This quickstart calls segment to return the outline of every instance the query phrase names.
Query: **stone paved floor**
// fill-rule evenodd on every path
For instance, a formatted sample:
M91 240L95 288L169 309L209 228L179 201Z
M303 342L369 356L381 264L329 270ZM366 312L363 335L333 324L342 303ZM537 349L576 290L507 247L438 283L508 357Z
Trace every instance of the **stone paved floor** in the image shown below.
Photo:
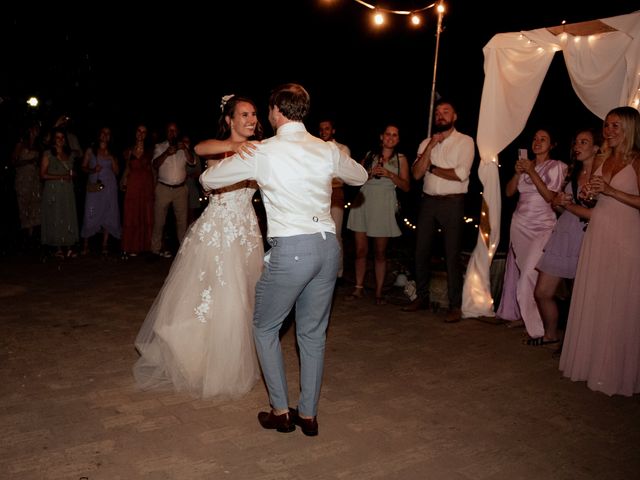
M501 479L633 479L640 470L640 396L611 398L563 378L549 348L522 346L523 331L470 319L454 324L443 324L442 316L430 312L404 313L396 303L375 307L371 293L361 301L344 302L348 287L338 289L327 342L326 370L319 412L320 436L308 439L299 430L288 435L260 429L255 414L268 406L266 392L261 383L239 401L198 400L170 392L139 392L134 389L130 368L138 356L133 347L134 337L168 270L170 260L90 258L40 262L36 257L15 256L0 258L0 479L105 479L263 479L267 480L376 479L496 480ZM295 406L298 369L292 328L283 337L292 402ZM400 304L399 294L390 299Z

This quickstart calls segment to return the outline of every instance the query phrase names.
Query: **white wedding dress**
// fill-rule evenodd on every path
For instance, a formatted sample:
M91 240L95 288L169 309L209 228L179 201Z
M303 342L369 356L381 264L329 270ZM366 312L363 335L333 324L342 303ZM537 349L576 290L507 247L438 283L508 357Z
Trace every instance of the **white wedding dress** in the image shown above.
M263 260L263 243L252 200L255 189L243 183L241 188L210 196L209 204L199 218L189 228L162 288L156 298L135 340L135 346L141 356L132 368L137 386L142 389L167 388L188 392L202 398L214 397L236 398L250 391L261 376L253 339L252 320L254 305L255 285L261 273Z

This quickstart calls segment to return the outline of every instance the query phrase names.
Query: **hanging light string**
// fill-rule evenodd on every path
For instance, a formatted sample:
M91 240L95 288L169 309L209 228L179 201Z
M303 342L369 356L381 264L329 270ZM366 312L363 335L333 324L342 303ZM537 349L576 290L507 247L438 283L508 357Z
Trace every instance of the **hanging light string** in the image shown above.
M409 15L424 11L432 8L436 6L436 2L433 3L424 7L418 8L410 11L404 10L395 10L377 7L362 0L353 0L356 2L372 10L375 10L381 12L400 15Z

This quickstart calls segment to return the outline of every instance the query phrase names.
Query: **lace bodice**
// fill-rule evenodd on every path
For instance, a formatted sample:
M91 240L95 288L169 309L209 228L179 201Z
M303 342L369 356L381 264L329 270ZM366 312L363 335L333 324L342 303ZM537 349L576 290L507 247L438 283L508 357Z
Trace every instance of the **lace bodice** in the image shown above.
M208 205L199 218L190 229L193 233L187 236L179 254L181 254L188 243L198 241L218 249L230 248L237 241L243 248L245 259L262 243L257 219L252 203L252 199L256 190L252 188L242 188L237 190L210 196ZM215 255L213 260L218 262L218 279L222 282L223 265L219 256Z

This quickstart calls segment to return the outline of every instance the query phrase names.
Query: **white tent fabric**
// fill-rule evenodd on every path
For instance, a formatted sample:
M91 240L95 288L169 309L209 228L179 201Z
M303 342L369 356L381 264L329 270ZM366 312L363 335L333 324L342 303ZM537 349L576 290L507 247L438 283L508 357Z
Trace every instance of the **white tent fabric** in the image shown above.
M480 109L477 143L481 160L478 173L483 186L483 207L477 243L469 261L464 282L462 312L464 317L495 317L490 285L490 266L500 239L501 194L498 167L498 154L505 148L523 131L551 62L556 51L562 51L573 88L584 105L598 117L603 118L610 109L625 104L637 108L640 102L640 10L630 14L600 19L608 31L577 37L569 33L571 25L565 25L566 31L557 35L545 28L522 32L496 34L483 49L485 76Z

